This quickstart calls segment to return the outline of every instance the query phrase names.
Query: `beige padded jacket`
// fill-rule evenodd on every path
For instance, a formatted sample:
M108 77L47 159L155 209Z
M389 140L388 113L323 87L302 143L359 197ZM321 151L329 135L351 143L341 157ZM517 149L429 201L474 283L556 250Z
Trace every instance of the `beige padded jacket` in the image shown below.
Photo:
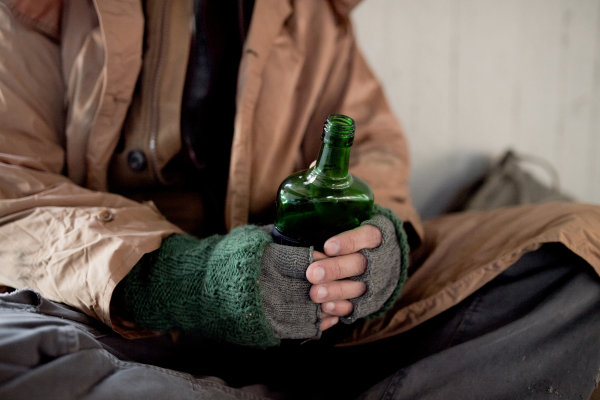
M17 288L30 286L52 300L67 303L106 323L122 335L133 338L149 334L111 315L110 302L114 288L145 253L158 249L164 237L182 231L151 203L139 203L108 192L109 185L146 188L167 182L165 167L181 148L179 121L190 40L192 0L147 1L143 10L140 0L93 0L69 1L35 0L0 0L0 241L0 284ZM370 183L378 203L393 210L409 227L415 243L424 242L414 253L413 271L396 306L383 319L359 324L348 344L369 342L407 330L459 302L517 260L520 255L550 241L562 241L600 272L600 207L574 204L531 206L487 212L452 215L421 224L408 193L409 157L403 132L391 112L380 87L356 45L348 14L357 1L347 0L257 0L239 67L235 122L225 214L228 229L244 224L271 208L278 184L289 174L310 164L319 150L321 125L330 112L351 115L357 122L358 129L352 157L351 171ZM126 156L131 148L143 151L149 165L140 173L130 169ZM125 151L114 153L120 142Z

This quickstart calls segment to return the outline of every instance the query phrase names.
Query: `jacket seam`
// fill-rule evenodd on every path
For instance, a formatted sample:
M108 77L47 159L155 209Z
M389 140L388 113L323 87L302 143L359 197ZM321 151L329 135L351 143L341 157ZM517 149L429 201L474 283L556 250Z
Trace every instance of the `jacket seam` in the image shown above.
M1 3L5 5L15 18L25 25L43 34L55 42L58 42L60 38L60 34L59 30L49 25L44 23L37 19L26 14L21 11L15 6L14 1L8 0L0 0Z

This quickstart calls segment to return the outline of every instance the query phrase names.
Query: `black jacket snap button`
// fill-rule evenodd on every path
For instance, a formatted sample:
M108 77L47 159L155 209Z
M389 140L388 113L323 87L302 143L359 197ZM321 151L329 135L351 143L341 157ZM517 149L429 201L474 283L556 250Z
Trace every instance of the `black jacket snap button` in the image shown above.
M141 150L136 149L129 151L127 158L128 164L133 171L140 172L144 170L147 166L147 160L145 154Z

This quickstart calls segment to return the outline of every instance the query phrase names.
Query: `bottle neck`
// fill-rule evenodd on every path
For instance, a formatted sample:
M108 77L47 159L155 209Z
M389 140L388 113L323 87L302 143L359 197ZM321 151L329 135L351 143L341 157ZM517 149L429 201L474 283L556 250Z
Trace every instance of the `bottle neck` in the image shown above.
M328 143L324 142L321 147L315 167L319 174L328 178L335 179L343 179L348 176L348 172L351 147L335 147Z
M350 149L353 143L356 126L354 120L344 115L336 114L332 114L326 120L321 138L323 143L321 147L314 171L319 175L328 179L336 180L340 184L342 184L341 180L349 181L350 179L348 172L350 153Z

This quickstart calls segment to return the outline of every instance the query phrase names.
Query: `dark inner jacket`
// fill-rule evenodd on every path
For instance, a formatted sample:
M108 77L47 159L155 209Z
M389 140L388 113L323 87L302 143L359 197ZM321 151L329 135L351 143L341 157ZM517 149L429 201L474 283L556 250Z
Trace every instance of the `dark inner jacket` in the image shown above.
M194 0L195 27L191 45L182 104L181 122L182 152L170 162L166 169L170 177L168 186L150 187L142 189L111 188L116 192L139 201L152 200L169 219L187 232L198 237L205 237L214 233L226 234L224 207L228 177L235 111L235 100L239 65L244 41L248 30L255 0L239 0L235 2L224 2L204 0ZM185 204L196 204L194 208L178 209L176 199L182 196L193 199ZM138 167L145 168L144 159Z

